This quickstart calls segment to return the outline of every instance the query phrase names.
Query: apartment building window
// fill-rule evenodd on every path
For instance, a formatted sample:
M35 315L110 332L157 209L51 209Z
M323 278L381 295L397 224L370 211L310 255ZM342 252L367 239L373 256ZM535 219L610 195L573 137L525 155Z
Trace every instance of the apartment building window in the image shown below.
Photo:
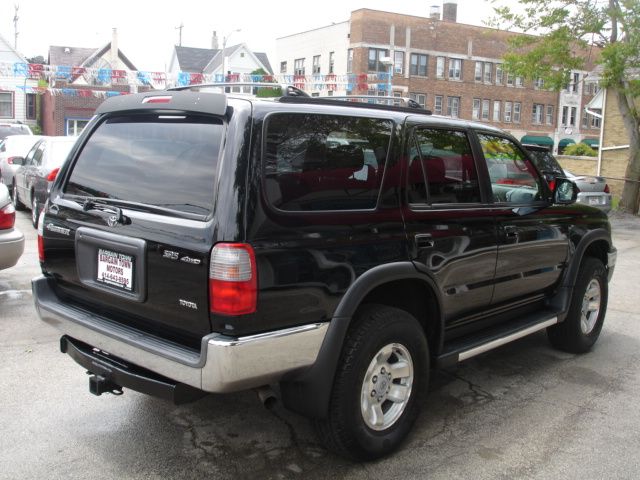
M601 118L594 115L590 115L591 119L591 127L594 128L600 129L601 125ZM597 110L598 114L600 111L601 110Z
M472 119L474 120L478 120L480 115L480 112L481 100L477 98L474 98L473 100Z
M474 79L477 83L478 82L482 81L482 76L483 62L476 61L475 64L475 74Z
M462 59L449 58L449 79L456 80L461 80L462 76Z
M449 96L448 99L447 115L454 118L458 118L459 116L460 100L462 99L459 97L453 97Z
M493 121L499 122L501 117L500 118L501 108L501 102L499 101L494 101L493 106Z
M313 60L312 71L313 74L319 74L321 69L320 66L320 57L318 54L317 56L313 56Z
M423 108L425 108L426 102L426 94L414 93L410 93L409 95L410 99L414 100L415 101Z
M520 123L521 119L521 103L519 102L514 102L513 107L513 122L516 123Z
M588 115L586 111L583 111L582 120L582 124L581 122L582 128L587 128L589 124L589 122Z
M484 62L483 69L484 67L484 75L483 79L484 83L491 83L492 79L492 76L493 64L489 62Z
M443 96L437 94L434 98L434 114L441 115L442 115L443 109Z
M387 57L389 54L388 50L383 49L369 48L368 59L368 72L388 72L387 66L382 63L382 58Z
M573 93L577 93L579 88L580 77L580 73L573 73L572 76L571 90Z
M287 73L287 63L288 62L284 61L280 63L280 73Z
M396 98L398 98L398 100L393 100L393 105L396 106L401 106L401 102L400 98L402 97L402 92L398 91L394 91L393 93L393 97Z
M0 118L13 118L13 92L0 92Z
M26 94L26 118L32 120L36 119L36 94Z
M508 123L512 121L512 112L513 106L512 102L505 102L504 117L504 122L508 122Z
M436 77L439 78L444 78L445 74L445 57L438 56L436 60Z
M404 68L404 55L405 55L403 51L395 51L394 54L394 73L399 75L403 74Z
M524 85L524 80L522 76L516 76L515 79L515 86L518 87L523 87Z
M334 72L335 60L335 56L333 51L329 53L329 74L333 74Z
M534 83L534 87L537 89L543 89L544 87L544 79L543 79L539 77L535 79Z
M513 86L514 84L514 75L507 73L506 78L506 85L509 86Z
M554 106L552 105L547 105L546 108L546 124L549 125L553 125Z
M353 65L353 49L348 49L347 56L347 73L352 73Z
M564 106L562 110L562 117L561 122L562 126L566 126L568 121L568 112L569 108L570 107Z
M294 74L297 75L305 75L305 68L304 64L305 60L304 58L294 59Z
M421 76L427 76L427 71L428 55L418 54L411 54L410 61L410 75Z
M576 125L576 119L577 111L577 107L571 107L570 112L570 114L569 125L574 126Z
M482 120L489 120L489 118L490 100L486 99L485 98L482 102Z
M496 64L496 72L495 81L496 85L502 85L503 81L503 69L502 64Z
M537 124L542 124L543 120L544 110L544 105L540 104L533 104L532 113L532 123Z
M78 136L86 126L90 119L66 119L66 136Z

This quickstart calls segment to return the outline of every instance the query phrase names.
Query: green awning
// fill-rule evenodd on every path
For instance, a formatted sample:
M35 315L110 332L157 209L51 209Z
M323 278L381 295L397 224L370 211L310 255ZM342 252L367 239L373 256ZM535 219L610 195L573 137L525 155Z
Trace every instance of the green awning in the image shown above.
M582 142L583 143L588 145L593 148L598 148L599 146L599 140L597 139L583 139Z
M526 135L521 138L521 143L526 144L532 144L544 146L553 146L554 142L550 137L546 136L538 136Z
M565 147L571 144L575 144L576 143L575 140L567 138L560 140L558 146L561 147Z

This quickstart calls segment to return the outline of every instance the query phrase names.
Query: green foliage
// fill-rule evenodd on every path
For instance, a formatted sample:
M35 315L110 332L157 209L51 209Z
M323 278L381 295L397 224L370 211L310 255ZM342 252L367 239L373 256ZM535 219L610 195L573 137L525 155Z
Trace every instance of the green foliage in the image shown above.
M267 73L263 68L258 68L250 73L250 75L268 75L268 71Z
M41 135L42 133L42 128L39 126L41 125L34 125L29 127L31 128L33 134L36 135Z
M279 87L270 88L268 87L264 87L262 88L258 88L256 92L256 97L263 98L277 97L281 97L282 95L282 89Z
M582 156L586 156L593 157L597 156L597 152L588 145L584 143L580 143L576 144L573 144L566 147L563 152L563 155Z

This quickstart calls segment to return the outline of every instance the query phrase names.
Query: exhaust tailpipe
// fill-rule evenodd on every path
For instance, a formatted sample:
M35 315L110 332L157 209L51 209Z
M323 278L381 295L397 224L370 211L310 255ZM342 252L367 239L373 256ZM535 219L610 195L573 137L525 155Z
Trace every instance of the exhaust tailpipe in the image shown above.
M262 403L267 409L272 409L277 402L277 398L276 394L273 389L269 386L263 386L255 389L257 395L259 399Z

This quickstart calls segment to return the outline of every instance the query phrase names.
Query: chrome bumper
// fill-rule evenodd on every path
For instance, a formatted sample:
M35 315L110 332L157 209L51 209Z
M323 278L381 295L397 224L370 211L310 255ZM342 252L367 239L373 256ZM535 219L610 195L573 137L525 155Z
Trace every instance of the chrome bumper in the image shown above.
M17 263L24 250L25 239L21 231L14 227L12 230L0 232L0 270L12 267Z
M197 352L101 317L90 312L64 303L57 297L48 278L39 276L32 281L33 296L36 308L41 320L59 330L62 334L90 345L103 351L175 381L209 392L220 393L242 390L277 382L286 374L312 365L315 361L327 331L328 323L317 323L270 332L236 338L215 333L206 336L202 339L201 350Z

